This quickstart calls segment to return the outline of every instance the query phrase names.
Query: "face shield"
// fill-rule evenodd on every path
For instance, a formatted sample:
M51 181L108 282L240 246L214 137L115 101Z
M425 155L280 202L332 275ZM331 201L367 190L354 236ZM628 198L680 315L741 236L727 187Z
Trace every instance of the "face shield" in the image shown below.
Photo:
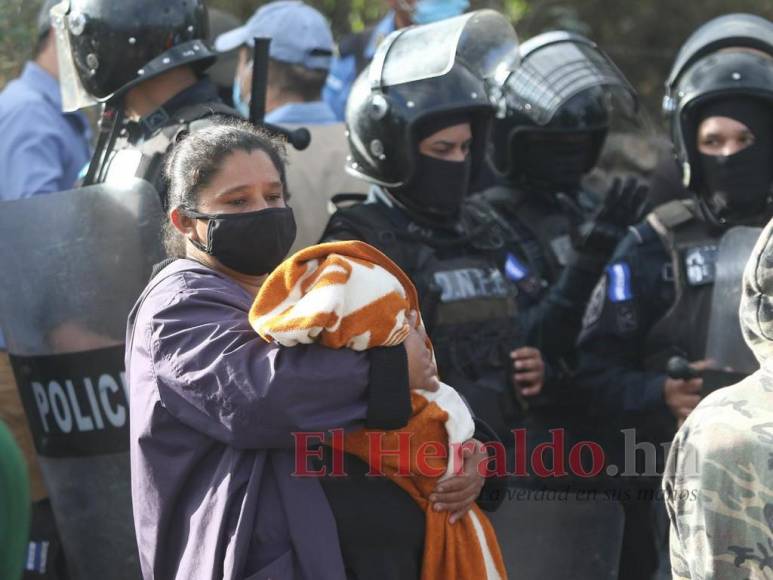
M626 116L635 117L638 106L635 90L611 60L591 42L565 33L544 34L536 47L526 42L522 48L523 61L517 69L505 74L502 70L497 73L495 93L499 93L500 114L504 115L508 109L525 116L538 126L546 126L556 119L557 114L571 104L574 98L582 93L593 93L595 98L603 98L601 105L610 112L617 111Z
M460 62L482 79L492 78L497 70L513 70L519 62L518 40L513 27L505 17L492 10L480 10L461 16L422 26L415 26L395 32L379 46L370 68L370 82L373 89L444 76L453 68L456 62ZM415 58L420 54L422 58Z
M98 104L97 99L88 93L82 84L75 65L70 39L70 31L76 34L83 28L82 15L70 13L70 0L65 0L51 8L51 20L55 35L56 47L59 70L59 82L62 99L62 107L64 112L71 112Z

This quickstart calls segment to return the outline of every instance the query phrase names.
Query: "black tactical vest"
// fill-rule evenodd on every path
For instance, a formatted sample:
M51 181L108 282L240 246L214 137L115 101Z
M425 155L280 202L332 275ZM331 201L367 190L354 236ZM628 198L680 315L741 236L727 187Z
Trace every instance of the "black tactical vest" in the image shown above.
M719 242L716 234L699 216L699 209L693 200L676 200L657 207L646 219L659 236L671 260L663 272L664 280L673 284L675 294L673 305L660 320L654 324L645 340L645 368L662 372L671 356L681 356L690 361L705 359L705 353L712 294L716 271L717 250Z
M121 140L107 162L107 166L104 172L104 182L119 182L129 177L138 177L152 184L160 196L165 210L166 208L166 184L162 177L165 155L183 131L195 131L211 124L209 117L220 115L240 119L238 112L222 103L214 102L193 105L179 109L161 124L151 137L136 145L130 144L126 138Z
M565 267L569 264L573 251L569 234L571 225L568 217L558 208L539 203L529 203L526 194L518 190L503 186L495 186L479 194L508 220L510 226L525 230L526 235L518 235L521 250L535 270L551 284L556 281Z
M407 228L395 222L392 209L381 203L366 203L339 210L333 217L322 240L328 239L328 232L336 239L335 231L341 229L378 248L399 265L414 282L419 295L423 319L433 342L441 379L457 388L467 399L476 414L489 424L501 437L509 435L523 409L511 384L511 364L508 352L520 346L517 322L517 305L518 285L502 273L512 233L487 211L471 209L466 212L466 235L460 235L458 239L436 239L422 226L411 223Z

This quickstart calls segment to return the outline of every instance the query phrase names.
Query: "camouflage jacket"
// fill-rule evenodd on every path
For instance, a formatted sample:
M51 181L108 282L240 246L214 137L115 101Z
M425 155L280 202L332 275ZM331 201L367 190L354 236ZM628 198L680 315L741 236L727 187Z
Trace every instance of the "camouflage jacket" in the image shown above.
M736 386L719 390L705 399L686 421L674 441L666 468L663 484L671 523L671 559L674 578L699 580L752 579L773 579L773 376L762 376L762 370Z
M663 487L671 523L671 559L674 578L698 580L773 579L773 221L761 235L746 267L740 313L744 338L759 360L761 369L737 385L718 390L703 400L687 419L674 440L664 474Z

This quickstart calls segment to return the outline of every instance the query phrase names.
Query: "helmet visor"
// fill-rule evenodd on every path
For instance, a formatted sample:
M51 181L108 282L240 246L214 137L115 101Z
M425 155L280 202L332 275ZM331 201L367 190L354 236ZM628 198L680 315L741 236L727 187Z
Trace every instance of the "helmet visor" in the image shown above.
M604 88L609 100L608 107L612 109L620 109L624 115L633 115L637 109L637 100L635 91L617 67L600 51L590 44L566 41L547 45L531 53L517 69L502 79L500 89L507 108L516 110L532 119L536 125L547 125L559 110L572 98L582 92L597 87Z
M513 70L519 62L518 40L512 25L504 16L492 10L479 10L457 17L422 26L416 26L392 33L379 47L373 61L375 66L371 66L371 86L391 86L446 75L458 60L483 79L492 77L497 69Z
M65 0L51 8L51 21L54 29L59 70L59 81L62 100L62 109L66 112L71 112L95 105L99 102L86 91L82 84L73 59L69 32L67 23L70 4L69 0Z

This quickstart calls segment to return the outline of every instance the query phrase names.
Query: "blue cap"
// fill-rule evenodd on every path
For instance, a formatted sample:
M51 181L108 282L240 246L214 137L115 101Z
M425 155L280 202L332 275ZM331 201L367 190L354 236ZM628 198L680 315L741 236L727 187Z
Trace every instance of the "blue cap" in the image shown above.
M220 52L227 52L243 45L254 46L254 37L266 37L271 39L269 56L273 59L292 64L299 64L307 68L329 70L333 54L334 44L332 33L326 19L320 12L298 0L279 0L262 6L243 26L220 35L215 39L215 49Z

